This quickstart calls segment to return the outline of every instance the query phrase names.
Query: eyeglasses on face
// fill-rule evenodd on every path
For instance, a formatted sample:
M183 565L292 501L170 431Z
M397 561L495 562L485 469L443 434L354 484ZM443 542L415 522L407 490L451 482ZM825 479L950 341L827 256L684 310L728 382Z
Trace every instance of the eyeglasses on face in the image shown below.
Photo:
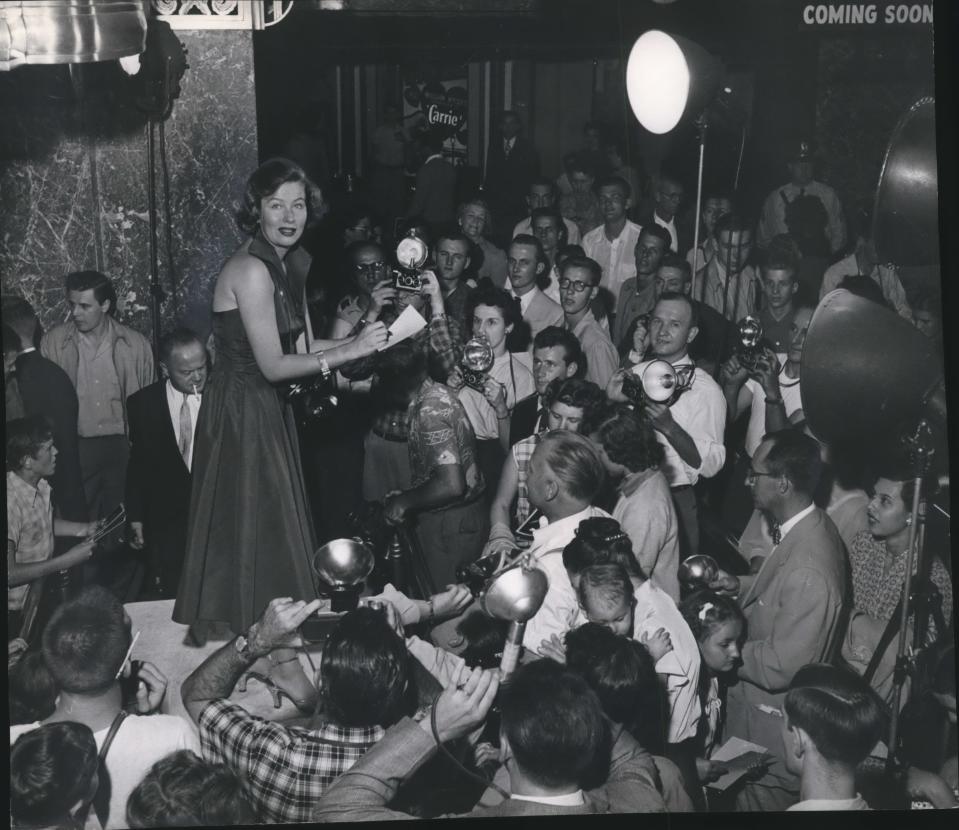
M780 474L757 471L751 467L747 470L746 477L746 481L747 485L751 484L759 478L764 477L778 478Z
M381 261L370 263L362 263L354 265L356 273L369 274L386 269L386 262Z
M582 293L592 288L593 286L580 280L571 280L565 277L561 277L559 280L559 285L561 289L567 289L571 287L577 293Z

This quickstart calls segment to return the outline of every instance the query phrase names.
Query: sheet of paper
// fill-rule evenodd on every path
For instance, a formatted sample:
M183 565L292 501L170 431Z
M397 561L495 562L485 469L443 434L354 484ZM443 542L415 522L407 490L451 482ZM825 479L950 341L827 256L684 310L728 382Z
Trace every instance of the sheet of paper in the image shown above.
M757 744L736 737L732 737L710 756L710 760L723 763L730 770L725 774L707 786L721 791L726 789L745 775L755 763L762 759L770 757L766 748Z
M426 320L411 306L407 306L388 329L390 335L388 341L380 350L381 351L412 336L424 328L427 324Z

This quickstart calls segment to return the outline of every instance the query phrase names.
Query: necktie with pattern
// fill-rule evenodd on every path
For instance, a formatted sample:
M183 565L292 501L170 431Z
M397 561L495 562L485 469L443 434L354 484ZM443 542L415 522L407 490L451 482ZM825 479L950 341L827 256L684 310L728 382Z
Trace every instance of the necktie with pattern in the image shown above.
M190 463L190 454L193 436L192 433L192 421L190 409L188 401L188 394L184 393L179 415L179 451L185 463L189 469Z
M774 545L777 546L781 543L782 537L781 528L778 523L774 523L771 528L771 534Z

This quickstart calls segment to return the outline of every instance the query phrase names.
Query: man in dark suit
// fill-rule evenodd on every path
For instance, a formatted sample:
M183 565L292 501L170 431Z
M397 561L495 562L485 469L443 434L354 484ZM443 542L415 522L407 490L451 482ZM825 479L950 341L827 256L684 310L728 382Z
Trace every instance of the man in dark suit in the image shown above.
M845 625L844 608L848 565L841 536L830 518L812 502L822 466L818 442L798 429L788 429L768 434L755 451L746 480L756 505L769 523L774 546L755 574L736 577L721 571L711 588L737 597L747 621L748 638L741 649L739 680L728 692L726 733L765 746L774 759L761 779L747 784L737 798L737 809L755 811L782 810L799 799L799 779L785 767L780 708L794 674L805 664L833 660Z
M518 667L499 697L501 711L500 754L509 776L508 798L493 807L478 806L465 815L472 817L547 816L666 811L663 799L636 758L617 765L600 785L586 790L585 783L593 770L609 768L609 729L598 698L581 677L547 659ZM320 822L401 819L411 817L388 807L402 782L437 751L429 716L419 723L407 718L388 729L384 737L330 787L319 802L312 818ZM470 734L482 725L499 688L497 671L470 669L464 666L458 668L435 703L434 719L439 740L445 742Z
M509 243L513 227L527 215L526 196L531 182L539 173L539 159L535 148L521 133L522 126L519 116L513 111L504 111L499 122L499 136L493 137L488 149L484 190L493 214L494 240L498 246L505 249Z
M190 495L193 442L199 409L208 371L208 360L205 347L197 335L186 328L178 328L163 338L160 345L160 364L164 379L145 387L128 398L131 450L127 474L126 497L132 548L147 550L147 589L151 595L166 598L175 597L183 562Z
M684 256L693 244L693 229L691 223L679 214L684 195L684 188L681 182L671 174L662 172L655 179L654 203L643 206L636 221L642 227L655 223L666 229L671 239L670 250Z
M443 157L443 138L437 131L432 129L423 134L422 141L428 154L417 173L415 191L406 216L411 219L419 217L424 220L434 234L454 219L454 195L457 177L455 168Z
M564 379L584 376L586 367L585 361L579 341L573 334L560 326L550 326L538 332L533 341L532 348L533 352L532 363L536 392L516 403L511 416L510 427L510 445L546 428L548 420L546 408L543 397L549 384L555 379Z
M36 346L37 342L38 319L31 305L22 297L7 295L2 300L2 321L19 337L19 347L14 365L14 370L25 415L43 415L50 422L54 443L58 451L56 470L51 481L54 503L59 517L70 521L85 522L89 519L79 459L77 418L78 414L78 401L75 389L68 376L57 364L41 355Z

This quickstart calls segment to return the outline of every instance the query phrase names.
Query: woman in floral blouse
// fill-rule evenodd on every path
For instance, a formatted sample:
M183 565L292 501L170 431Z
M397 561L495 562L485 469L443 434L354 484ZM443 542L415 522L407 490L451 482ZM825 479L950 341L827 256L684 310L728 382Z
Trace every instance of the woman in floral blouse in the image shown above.
M849 552L852 576L854 606L843 648L843 657L861 673L865 672L889 620L895 614L903 588L907 562L914 483L913 479L904 474L878 478L867 511L867 529L857 534ZM933 557L930 572L932 582L941 595L944 619L948 626L952 608L952 581L937 551L926 550L925 555ZM893 637L871 682L873 687L888 701L893 690L892 671L895 660L897 639ZM930 618L925 638L927 642L937 637L935 626ZM907 637L911 641L913 634L911 621ZM924 486L923 493L928 496L932 490Z

